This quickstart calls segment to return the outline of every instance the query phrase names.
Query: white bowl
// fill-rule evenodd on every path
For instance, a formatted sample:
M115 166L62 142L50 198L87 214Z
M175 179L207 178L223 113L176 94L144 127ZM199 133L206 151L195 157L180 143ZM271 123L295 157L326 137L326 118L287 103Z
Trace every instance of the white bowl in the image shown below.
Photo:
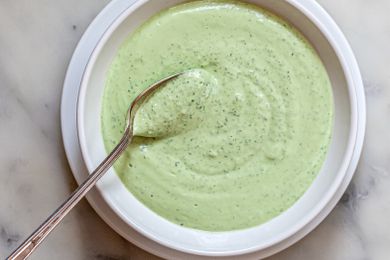
M282 242L300 231L314 219L335 195L345 177L355 146L362 143L365 120L365 106L363 89L359 73L353 73L346 61L339 45L341 41L345 44L344 38L338 39L330 30L328 25L319 23L316 19L316 13L310 12L294 0L277 1L263 0L248 1L269 10L290 22L302 32L315 47L325 66L331 79L334 96L335 112L332 142L325 162L319 174L307 192L289 209L277 217L262 225L244 230L224 232L209 232L185 228L167 221L150 210L135 198L125 187L112 168L96 185L99 191L118 216L139 232L151 239L170 248L193 254L213 256L227 256L244 254L265 249ZM92 54L84 73L78 100L77 123L80 146L85 163L91 173L107 154L104 146L101 131L101 104L105 82L106 73L121 43L136 28L153 15L161 10L185 1L181 0L153 1L141 0L123 12L107 30ZM352 69L356 72L357 67Z

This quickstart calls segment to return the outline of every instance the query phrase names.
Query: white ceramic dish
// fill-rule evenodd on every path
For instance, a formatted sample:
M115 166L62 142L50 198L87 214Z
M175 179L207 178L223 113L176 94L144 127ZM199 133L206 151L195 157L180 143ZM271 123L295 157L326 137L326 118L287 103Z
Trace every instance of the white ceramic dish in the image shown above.
M284 214L261 226L241 231L217 233L204 232L184 228L171 223L156 215L141 204L127 191L113 171L109 172L98 185L101 195L121 219L146 236L166 246L189 253L204 255L236 255L267 249L282 242L299 233L319 215L340 190L341 185L345 187L345 178L351 176L351 159L356 157L360 152L364 131L365 115L363 90L359 73L352 55L348 46L339 31L330 30L335 24L325 24L316 18L322 14L322 9L309 10L299 1L250 1L268 9L288 20L301 30L317 49L327 68L332 81L335 98L335 121L334 136L326 163L312 186L298 202ZM152 15L162 9L183 1L174 0L170 1L140 1L124 11L106 31L98 43L90 58L84 74L79 96L78 113L78 130L80 145L87 168L91 171L106 155L103 145L100 129L100 104L104 83L104 75L120 43L140 24ZM352 170L357 166L355 161Z

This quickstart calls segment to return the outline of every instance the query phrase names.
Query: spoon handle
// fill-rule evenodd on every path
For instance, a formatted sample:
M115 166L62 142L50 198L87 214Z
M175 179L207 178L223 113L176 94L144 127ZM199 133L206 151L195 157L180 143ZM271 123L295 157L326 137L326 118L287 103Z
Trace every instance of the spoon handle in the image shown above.
M55 210L53 214L20 245L6 260L19 260L26 259L39 245L46 237L68 213L86 194L113 164L120 156L132 139L129 133L129 129L127 128L124 135L119 143L115 148L88 177L69 197L60 207Z

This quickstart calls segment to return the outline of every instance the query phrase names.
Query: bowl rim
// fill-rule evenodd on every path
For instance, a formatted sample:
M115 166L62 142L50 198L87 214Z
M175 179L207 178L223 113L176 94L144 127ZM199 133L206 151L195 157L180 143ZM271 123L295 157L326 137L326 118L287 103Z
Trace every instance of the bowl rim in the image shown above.
M111 208L124 222L128 224L138 232L150 239L170 248L192 254L208 256L228 256L241 255L250 253L268 248L285 240L297 233L307 225L320 214L336 193L345 177L357 145L364 140L366 113L364 93L360 93L360 99L358 94L363 88L362 82L358 66L351 49L347 41L341 31L333 20L317 2L313 3L320 15L327 16L330 24L335 35L317 18L313 11L309 10L297 0L283 0L301 13L310 20L326 39L334 51L341 66L347 85L351 112L350 129L348 138L348 142L344 158L339 168L338 172L344 174L337 174L325 196L315 208L306 214L304 218L297 222L288 230L280 235L275 237L268 242L261 245L238 250L224 251L216 251L196 250L181 246L162 239L148 232L133 222L119 210L108 196L97 185L97 190ZM112 35L125 19L140 7L151 0L138 0L134 4L123 10L111 24L107 28L94 48L83 73L77 98L77 111L76 115L77 135L79 141L81 153L86 166L90 173L95 168L92 164L88 152L86 139L84 133L84 103L90 76L101 51ZM340 41L349 51L348 55L353 58L352 64L348 64L340 47ZM358 99L362 107L357 107ZM360 130L360 136L358 136L358 130ZM361 153L361 147L357 147L360 151ZM349 179L353 177L352 173Z

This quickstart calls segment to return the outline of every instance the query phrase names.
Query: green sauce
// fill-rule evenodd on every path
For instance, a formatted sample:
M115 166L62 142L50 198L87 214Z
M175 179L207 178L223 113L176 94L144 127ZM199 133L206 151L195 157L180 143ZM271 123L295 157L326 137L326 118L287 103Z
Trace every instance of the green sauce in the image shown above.
M221 231L249 228L265 222L280 214L294 204L309 187L323 164L331 136L333 109L331 87L326 71L315 51L302 35L283 20L255 6L229 1L197 1L176 6L164 11L153 17L132 34L121 46L109 70L103 99L102 114L102 130L107 151L112 150L123 133L125 114L130 103L142 90L163 77L185 70L190 71L168 83L147 101L138 112L135 122L135 132L138 136L115 165L116 172L130 192L156 213L177 224L202 230Z

